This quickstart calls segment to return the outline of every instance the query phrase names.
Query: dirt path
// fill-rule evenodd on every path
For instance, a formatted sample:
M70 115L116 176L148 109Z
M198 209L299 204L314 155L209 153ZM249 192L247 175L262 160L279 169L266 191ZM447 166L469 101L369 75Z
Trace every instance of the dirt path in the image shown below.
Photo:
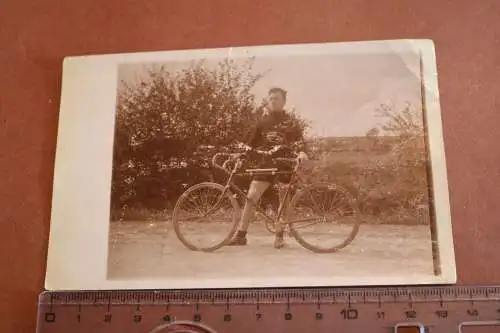
M293 238L287 237L287 247L278 251L272 247L273 237L260 225L254 225L250 231L249 245L245 247L225 247L214 253L193 252L184 247L177 239L169 223L161 222L113 222L111 226L109 247L108 278L114 279L180 278L196 276L202 278L223 278L294 276L371 276L375 275L384 276L404 272L409 275L432 275L433 271L429 228L425 226L401 226L363 225L355 241L342 251L332 254L316 254L304 249Z

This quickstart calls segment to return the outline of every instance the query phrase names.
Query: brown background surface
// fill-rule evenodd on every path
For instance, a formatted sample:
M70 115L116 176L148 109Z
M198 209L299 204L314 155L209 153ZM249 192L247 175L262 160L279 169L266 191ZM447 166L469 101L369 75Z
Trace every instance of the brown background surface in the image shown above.
M500 83L500 0L464 0L416 1L412 0L250 1L201 1L66 0L27 1L3 0L0 4L0 280L0 332L34 332L37 295L43 286L46 250L49 226L52 181L61 78L61 64L64 56L85 54L254 45L263 44L413 38L429 38L435 41L436 47L455 241L460 283L500 283L499 247L500 243L499 203L500 193L499 107Z

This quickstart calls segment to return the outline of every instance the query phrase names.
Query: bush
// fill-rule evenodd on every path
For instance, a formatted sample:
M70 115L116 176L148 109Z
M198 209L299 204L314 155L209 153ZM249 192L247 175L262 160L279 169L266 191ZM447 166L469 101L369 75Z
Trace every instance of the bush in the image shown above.
M260 115L261 109L257 104L251 90L259 79L263 77L263 73L252 73L253 58L239 65L235 61L224 59L213 69L208 68L203 60L193 63L192 66L175 73L168 72L162 67L149 71L148 78L133 86L122 85L117 98L113 167L111 209L121 211L124 207L156 210L173 207L178 197L187 187L203 181L212 181L225 182L225 176L212 170L210 160L213 154L221 150L227 150L229 145L241 139ZM306 123L295 116L292 120L304 130Z
M330 145L331 149L326 148L321 152L318 160L314 162L314 166L308 181L313 182L321 181L335 183L349 190L357 200L361 213L371 222L402 223L406 224L417 223L417 210L419 205L428 205L428 190L427 165L425 157L425 149L406 144L406 138L388 137L383 144L399 148L380 153L378 149L372 149L368 145L365 151L355 152L350 151L340 145Z

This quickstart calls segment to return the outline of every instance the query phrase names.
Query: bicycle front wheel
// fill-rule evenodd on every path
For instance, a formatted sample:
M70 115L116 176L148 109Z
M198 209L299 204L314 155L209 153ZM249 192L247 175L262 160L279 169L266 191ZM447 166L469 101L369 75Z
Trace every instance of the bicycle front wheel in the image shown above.
M194 251L212 252L224 246L229 242L236 231L238 225L239 211L239 207L238 203L229 190L224 193L225 187L216 183L202 183L193 186L184 192L179 199L174 209L172 218L175 232L179 240L188 248Z
M317 253L333 253L345 247L350 244L358 233L360 222L358 210L355 200L347 190L337 185L325 183L321 183L311 185L300 191L297 194L292 200L289 215L292 219L289 223L290 232L295 239L305 248Z

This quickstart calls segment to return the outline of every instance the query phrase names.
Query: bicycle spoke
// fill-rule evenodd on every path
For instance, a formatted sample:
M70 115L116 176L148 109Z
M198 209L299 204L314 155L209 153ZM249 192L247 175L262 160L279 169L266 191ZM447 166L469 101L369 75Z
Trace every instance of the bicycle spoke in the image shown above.
M293 221L290 221L290 229L295 238L305 247L317 252L333 252L345 246L357 232L358 224L352 199L346 190L333 186L327 186L319 184L305 189L294 201L292 213L294 217Z
M221 185L213 183L208 183L199 185L189 189L181 196L174 212L173 220L176 233L179 238L188 248L196 250L212 251L222 246L233 234L237 224L235 210L238 206L234 198L224 193L225 189Z
M207 209L207 195L206 193L202 193L199 197L200 206L203 211L206 211Z
M212 207L216 204L219 199L220 193L215 193L215 194L212 199L211 201L210 199L210 207Z
M195 197L196 201L196 202L199 208L202 210L204 209L203 200L203 193L200 193Z
M340 202L339 193L340 192L336 191L335 194L330 196L328 202L328 207L332 207L336 205L336 204ZM338 200L335 200L336 199Z
M202 213L202 212L200 208L193 199L192 199L188 197L186 199L187 202L185 203L189 203L188 202L192 204L190 207L190 209L198 211L201 215Z

